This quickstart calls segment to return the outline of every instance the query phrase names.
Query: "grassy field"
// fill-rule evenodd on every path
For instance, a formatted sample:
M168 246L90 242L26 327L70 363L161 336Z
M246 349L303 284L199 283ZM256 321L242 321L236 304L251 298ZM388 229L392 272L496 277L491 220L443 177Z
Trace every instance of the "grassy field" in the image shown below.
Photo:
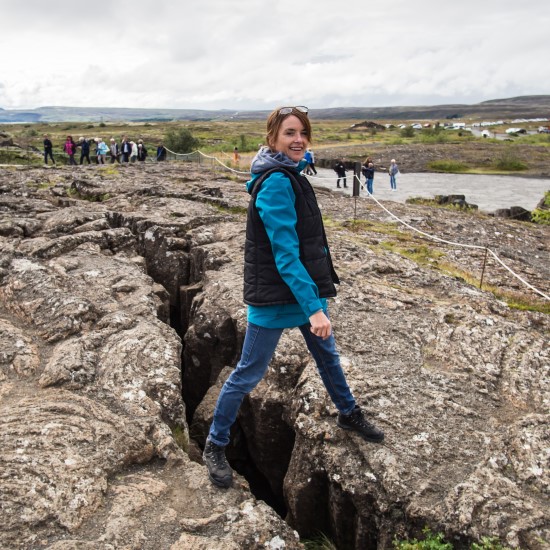
M84 123L70 122L64 123L0 124L0 143L10 139L25 151L29 148L38 152L32 156L32 162L40 163L41 158L43 134L49 134L54 146L54 152L62 159L62 147L67 135L72 135L76 142L79 137L92 138L101 137L107 142L112 137L119 142L124 135L135 141L141 138L151 153L170 129L187 128L199 141L201 151L229 160L234 147L238 147L245 163L264 142L265 121L177 121L179 122ZM503 156L509 143L494 139L476 138L468 131L442 130L438 131L431 128L404 131L396 126L402 121L389 121L397 127L382 130L355 126L362 120L312 120L314 141L312 145L316 151L330 150L341 151L346 156L348 150L368 151L376 148L415 147L421 154L424 149L433 150L439 146L444 146L459 150L463 147L477 143L494 144L493 148ZM550 146L550 134L536 134L513 137L514 145L543 149ZM441 158L431 169L426 161L427 170L457 172L476 170L476 165L461 163L441 162ZM29 156L12 148L0 147L0 163L29 163ZM494 173L514 171L514 166L501 164ZM515 165L518 170L525 170L520 166L530 167L527 159L522 159ZM536 124L524 125L529 130L536 129ZM504 127L496 131L504 133Z

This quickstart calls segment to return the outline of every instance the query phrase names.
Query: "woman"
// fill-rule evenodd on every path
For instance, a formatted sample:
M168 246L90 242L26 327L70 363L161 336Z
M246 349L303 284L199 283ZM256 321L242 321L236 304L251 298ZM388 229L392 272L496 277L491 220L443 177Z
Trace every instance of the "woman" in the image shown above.
M102 138L97 138L98 140L98 145L97 149L98 161L99 164L106 164L106 154L108 153L109 149L107 145L105 143Z
M73 139L72 136L68 135L66 141L64 145L64 152L68 155L69 159L69 164L72 165L77 165L76 161L75 161L74 157L76 150L76 144Z
M393 191L396 191L396 175L398 174L399 170L397 165L395 159L391 159L391 161L390 166L388 171L390 178L390 186Z
M232 481L232 471L225 457L224 447L229 443L229 434L244 396L253 390L265 373L284 328L299 327L330 396L339 411L338 424L341 428L358 431L368 441L383 441L384 434L365 420L351 393L340 365L327 309L327 298L337 295L334 284L339 282L333 267L320 212L313 189L306 178L299 174L305 166L303 155L311 139L311 128L306 107L282 107L272 112L267 121L267 147L262 147L251 163L252 176L246 186L250 195L245 243L244 300L248 307L248 324L240 360L220 392L203 455L211 481L219 487L229 487Z
M136 143L132 141L130 141L131 149L130 157L130 161L131 163L135 163L137 158L138 152L138 148Z

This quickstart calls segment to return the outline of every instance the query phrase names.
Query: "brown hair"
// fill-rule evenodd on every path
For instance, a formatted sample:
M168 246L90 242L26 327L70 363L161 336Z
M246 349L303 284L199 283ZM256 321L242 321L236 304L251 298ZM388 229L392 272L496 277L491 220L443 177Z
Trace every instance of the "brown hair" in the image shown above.
M295 115L302 123L306 133L307 140L311 143L312 139L311 135L312 133L311 125L307 114L294 108L293 108L291 113L282 115L278 112L283 108L279 107L270 114L267 121L267 128L266 143L270 148L274 144L278 135L282 123L288 116Z

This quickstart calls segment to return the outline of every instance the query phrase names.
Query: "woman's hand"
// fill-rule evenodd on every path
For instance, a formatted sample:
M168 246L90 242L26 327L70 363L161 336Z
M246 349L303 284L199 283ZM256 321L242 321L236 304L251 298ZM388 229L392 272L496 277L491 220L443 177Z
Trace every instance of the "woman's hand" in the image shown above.
M330 336L332 331L331 327L331 323L329 319L322 310L321 310L308 317L311 325L311 332L315 335L325 340Z

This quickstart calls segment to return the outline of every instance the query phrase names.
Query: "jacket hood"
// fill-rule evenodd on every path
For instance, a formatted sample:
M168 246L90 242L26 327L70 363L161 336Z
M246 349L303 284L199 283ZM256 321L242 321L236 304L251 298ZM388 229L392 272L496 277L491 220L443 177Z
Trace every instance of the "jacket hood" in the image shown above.
M247 190L250 194L254 181L261 174L273 168L284 168L288 170L295 170L299 171L301 167L302 161L296 162L292 161L288 156L280 152L274 152L266 146L263 146L254 157L251 163L251 171L252 177L247 183Z

